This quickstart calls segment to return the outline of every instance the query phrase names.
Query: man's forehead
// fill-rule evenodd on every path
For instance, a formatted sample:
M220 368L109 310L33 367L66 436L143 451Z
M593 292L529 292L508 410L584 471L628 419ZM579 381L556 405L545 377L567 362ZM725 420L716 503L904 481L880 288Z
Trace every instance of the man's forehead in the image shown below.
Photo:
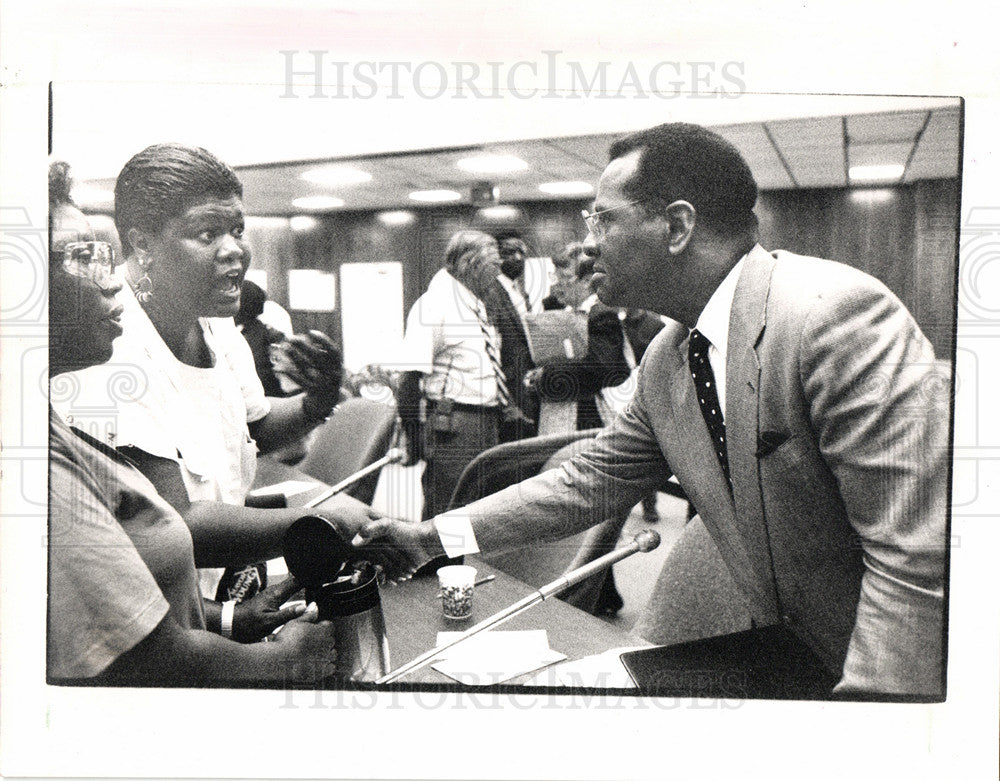
M597 210L613 207L631 199L624 192L625 186L634 174L637 167L642 150L637 149L623 156L616 158L609 162L600 179L594 204Z

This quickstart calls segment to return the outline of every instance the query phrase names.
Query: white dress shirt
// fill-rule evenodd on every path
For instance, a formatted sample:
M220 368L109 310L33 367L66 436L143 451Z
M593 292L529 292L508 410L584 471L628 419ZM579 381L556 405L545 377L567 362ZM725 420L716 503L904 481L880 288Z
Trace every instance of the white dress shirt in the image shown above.
M433 277L426 292L418 299L408 315L403 345L404 364L399 365L400 370L424 372L423 393L428 400L438 401L446 398L458 403L491 407L497 405L496 374L486 349L486 340L476 313L486 316L485 305L463 284L442 268ZM501 341L494 328L493 335L496 345Z
M737 284L744 264L745 256L738 261L712 295L699 317L695 327L710 342L709 353L709 361L714 375L721 412L724 420L726 409L726 362L730 314Z

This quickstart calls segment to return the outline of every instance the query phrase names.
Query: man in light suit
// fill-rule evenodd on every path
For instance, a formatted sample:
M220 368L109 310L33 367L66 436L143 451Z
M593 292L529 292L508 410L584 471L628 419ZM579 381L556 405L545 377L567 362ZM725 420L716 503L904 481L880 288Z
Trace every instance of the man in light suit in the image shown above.
M756 242L756 183L736 148L702 127L671 123L629 136L613 144L588 223L587 249L596 260L595 288L605 304L649 309L674 320L656 337L643 359L635 398L589 450L554 470L423 525L409 526L385 519L364 526L359 539L376 540L410 556L410 568L436 552L497 551L526 541L564 536L602 521L674 473L700 514L758 626L783 624L840 678L834 693L850 696L911 695L931 699L943 697L943 637L948 414L926 397L936 371L933 350L901 302L875 278L835 262L763 250Z

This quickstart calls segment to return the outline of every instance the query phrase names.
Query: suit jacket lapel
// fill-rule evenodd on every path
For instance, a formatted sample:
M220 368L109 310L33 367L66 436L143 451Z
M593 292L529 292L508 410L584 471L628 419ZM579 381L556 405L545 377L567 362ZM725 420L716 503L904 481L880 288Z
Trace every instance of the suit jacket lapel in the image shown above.
M756 347L766 325L766 307L771 275L776 260L758 245L748 255L737 285L730 316L726 369L726 429L727 449L734 490L735 513L738 519L737 528L742 538L754 572L768 599L777 608L777 601L770 547L762 503L762 496L757 458L759 426L760 367Z

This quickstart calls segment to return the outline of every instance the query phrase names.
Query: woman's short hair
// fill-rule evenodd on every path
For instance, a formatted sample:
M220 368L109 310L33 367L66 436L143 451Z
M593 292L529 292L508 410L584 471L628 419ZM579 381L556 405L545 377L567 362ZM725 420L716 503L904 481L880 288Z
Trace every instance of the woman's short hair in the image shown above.
M241 198L243 193L242 184L232 168L205 149L173 143L164 143L148 147L130 159L119 174L115 188L115 222L122 242L124 256L130 256L133 251L128 232L134 227L151 234L157 234L168 221L182 214L195 203L210 198L227 199L235 196Z
M497 248L497 241L490 235L477 230L465 229L457 232L450 239L445 251L444 265L447 271L461 281L475 263L478 256L489 247Z

